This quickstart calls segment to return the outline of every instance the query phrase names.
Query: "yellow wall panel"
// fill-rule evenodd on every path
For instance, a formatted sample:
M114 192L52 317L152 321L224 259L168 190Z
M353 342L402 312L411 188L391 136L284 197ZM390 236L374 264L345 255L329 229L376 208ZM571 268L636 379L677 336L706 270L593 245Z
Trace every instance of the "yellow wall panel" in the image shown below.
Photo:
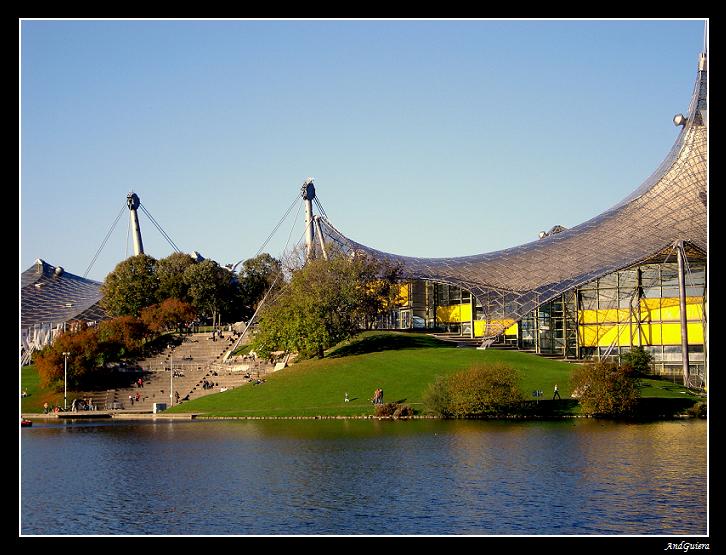
M641 345L647 345L649 346L662 344L662 331L660 323L655 323L651 324L641 324ZM637 334L633 339L637 339ZM638 343L634 341L634 346Z
M512 323L512 319L506 320L492 320L490 323L492 329L498 329L502 326L508 326L504 332L504 336L517 336L518 332L518 323L516 322ZM475 337L480 337L484 336L487 330L485 320L474 320L474 327Z
M618 325L604 325L600 327L598 341L598 346L607 347L611 345L617 339L618 333Z
M597 310L581 310L578 314L578 324L592 324L597 323L598 317Z
M465 304L442 306L437 306L436 315L437 322L446 323L454 323L469 322L471 319L471 303L465 303Z
M687 323L688 340L688 344L704 344L704 329L702 323Z
M611 323L619 321L619 316L618 309L601 309L597 311L598 313L598 322L603 323Z
M582 325L578 327L578 339L580 346L587 347L592 347L597 346L598 342L598 333L601 326L593 325Z
M664 323L662 326L663 330L662 334L662 338L663 344L681 344L681 328L680 324L672 323Z

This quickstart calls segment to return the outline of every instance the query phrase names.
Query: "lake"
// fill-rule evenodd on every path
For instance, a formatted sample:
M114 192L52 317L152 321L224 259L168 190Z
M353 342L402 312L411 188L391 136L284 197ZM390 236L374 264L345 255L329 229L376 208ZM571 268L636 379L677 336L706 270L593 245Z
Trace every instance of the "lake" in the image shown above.
M555 421L456 421L300 420L113 422L36 423L20 431L21 465L20 534L29 535L707 535L707 422L693 419L647 423L620 423L587 419Z

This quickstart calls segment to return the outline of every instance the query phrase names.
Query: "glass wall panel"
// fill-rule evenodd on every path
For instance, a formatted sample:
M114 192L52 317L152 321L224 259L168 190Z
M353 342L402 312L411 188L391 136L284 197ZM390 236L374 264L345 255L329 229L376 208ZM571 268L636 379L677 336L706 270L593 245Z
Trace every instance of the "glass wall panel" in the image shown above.
M597 308L598 295L596 290L581 290L578 292L579 300L578 298L579 306L580 310L596 310Z

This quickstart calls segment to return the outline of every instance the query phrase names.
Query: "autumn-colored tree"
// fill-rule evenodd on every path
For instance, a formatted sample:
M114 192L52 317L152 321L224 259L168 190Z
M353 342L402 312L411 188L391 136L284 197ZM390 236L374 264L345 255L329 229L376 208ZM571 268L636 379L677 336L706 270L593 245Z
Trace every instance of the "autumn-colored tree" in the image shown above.
M150 331L155 334L159 334L169 330L180 329L181 326L194 320L196 316L192 305L175 298L169 298L158 304L143 309L141 313L141 320Z
M62 388L64 380L64 368L65 358L62 353L71 353L68 357L68 387L79 387L92 380L92 374L95 369L104 365L106 361L103 352L99 347L98 332L97 328L88 327L75 332L68 332L60 334L53 343L42 350L35 356L35 363L39 373L41 386L47 387L54 384Z
M106 352L106 359L118 359L127 355L134 354L138 352L149 334L147 327L141 319L131 316L122 316L108 320L101 321L98 326L98 338L103 347Z

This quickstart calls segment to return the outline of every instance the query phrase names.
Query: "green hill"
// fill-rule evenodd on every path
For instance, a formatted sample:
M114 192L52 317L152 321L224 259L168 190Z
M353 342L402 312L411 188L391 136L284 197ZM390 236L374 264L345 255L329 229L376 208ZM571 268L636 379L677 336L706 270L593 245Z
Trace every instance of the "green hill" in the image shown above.
M533 390L540 389L545 393L543 399L551 398L554 385L558 383L563 400L570 396L569 379L573 366L568 363L547 359L523 352L458 348L451 343L438 340L428 335L390 332L366 332L355 339L331 350L324 359L304 361L268 376L265 383L258 385L247 385L229 391L200 398L173 408L169 412L193 412L216 416L344 416L369 415L374 412L370 400L376 387L382 387L385 402L402 402L410 405L419 413L422 409L422 393L438 375L446 375L466 368L476 363L495 361L507 362L521 372L523 393L530 399ZM347 391L350 403L343 402Z
M258 385L249 384L226 392L209 395L172 408L167 412L204 414L211 416L357 416L374 414L370 400L376 387L383 388L385 402L401 402L411 405L418 414L423 413L422 394L437 376L451 374L478 363L499 361L508 363L520 372L522 390L526 399L533 399L532 391L543 390L537 413L543 415L573 414L579 412L579 405L570 398L570 375L575 365L522 352L490 349L484 351L468 348L457 348L453 343L442 341L423 333L379 332L364 332L357 337L330 350L324 359L303 361L268 376L265 383ZM682 412L699 399L674 382L653 378L642 380L643 413L656 417ZM21 403L22 412L41 412L43 401L62 404L64 393L39 386L38 373L33 365L21 368L21 385L29 394ZM551 402L554 384L559 385L562 401ZM343 402L347 391L350 402ZM69 398L77 394L69 390Z

